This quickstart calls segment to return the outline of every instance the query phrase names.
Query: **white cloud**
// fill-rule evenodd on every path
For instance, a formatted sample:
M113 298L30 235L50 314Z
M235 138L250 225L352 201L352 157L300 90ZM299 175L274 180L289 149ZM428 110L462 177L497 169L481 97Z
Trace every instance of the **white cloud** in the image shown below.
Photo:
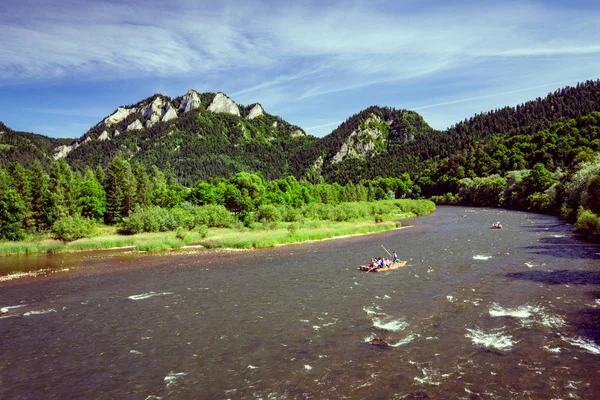
M600 58L598 10L564 5L560 8L535 2L505 2L493 5L480 3L372 2L367 4L345 2L302 6L287 3L227 2L219 6L186 1L118 4L106 1L80 2L65 0L51 7L49 2L32 4L23 1L6 0L5 11L0 18L0 87L22 82L55 80L104 81L140 78L156 81L150 87L195 87L227 91L236 100L259 101L272 113L290 106L300 107L318 98L337 98L343 93L375 99L382 88L389 88L389 98L396 98L394 104L420 105L424 109L492 97L497 93L519 92L521 87L531 87L598 74ZM442 93L431 99L405 98L419 95L405 88L465 78L466 84L455 93ZM320 116L309 124L320 129L329 123ZM331 113L331 121L340 119L338 114Z

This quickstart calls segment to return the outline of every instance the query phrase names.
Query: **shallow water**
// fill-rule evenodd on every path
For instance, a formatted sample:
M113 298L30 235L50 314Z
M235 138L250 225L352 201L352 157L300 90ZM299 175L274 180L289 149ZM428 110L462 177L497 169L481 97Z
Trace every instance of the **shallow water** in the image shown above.
M553 217L501 210L442 207L432 216L406 221L414 227L380 234L258 251L223 253L198 251L146 257L133 253L86 253L32 258L46 270L42 274L0 282L0 398L190 399L385 398L523 398L544 399L600 397L600 247L575 239L570 226ZM386 255L381 245L409 261L405 269L376 274L357 271L357 267L372 256ZM4 266L4 270L30 270L24 258L18 268ZM390 344L389 348L370 344L376 336ZM503 230L489 230L490 223L500 220Z

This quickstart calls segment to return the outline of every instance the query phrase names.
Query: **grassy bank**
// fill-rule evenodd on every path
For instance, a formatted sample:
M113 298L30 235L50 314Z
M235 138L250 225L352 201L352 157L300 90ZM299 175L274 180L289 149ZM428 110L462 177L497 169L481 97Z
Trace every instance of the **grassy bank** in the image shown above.
M397 200L376 203L376 208L359 203L350 203L337 207L322 206L312 207L303 213L301 220L289 222L280 221L254 222L249 228L238 222L226 227L218 226L195 225L191 230L180 227L173 231L165 232L149 232L126 235L119 233L119 227L102 225L96 228L92 236L68 242L57 241L48 234L31 235L28 240L17 242L0 242L0 255L67 252L124 248L140 251L155 251L181 248L188 245L199 245L209 248L228 248L245 249L271 247L277 245L327 239L341 236L372 233L387 231L401 226L400 219L421 215L434 211L432 207L428 209L423 207L423 202L412 200ZM339 220L339 209L347 214L354 213L352 220Z

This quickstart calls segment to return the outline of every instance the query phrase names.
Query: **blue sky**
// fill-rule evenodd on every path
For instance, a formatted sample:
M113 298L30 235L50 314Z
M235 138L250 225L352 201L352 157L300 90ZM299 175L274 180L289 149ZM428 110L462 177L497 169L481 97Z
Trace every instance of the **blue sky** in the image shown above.
M201 91L224 92L239 104L261 103L267 112L278 115L319 137L327 134L348 117L373 104L419 111L433 128L443 129L476 113L541 97L558 88L600 76L600 2L594 1L378 1L224 1L216 6L214 1L129 1L125 6L116 1L55 1L3 0L0 21L0 120L13 129L60 137L78 137L119 106L135 103L158 92L175 98L191 88Z

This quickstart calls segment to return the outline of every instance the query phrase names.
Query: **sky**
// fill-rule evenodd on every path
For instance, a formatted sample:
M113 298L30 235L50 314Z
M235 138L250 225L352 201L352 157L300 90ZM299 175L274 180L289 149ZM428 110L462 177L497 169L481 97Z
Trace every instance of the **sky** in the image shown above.
M192 88L200 92L224 92L238 104L261 103L265 110L303 128L309 134L322 137L352 115L372 105L415 110L435 129L444 129L477 113L526 102L565 86L600 77L600 3L592 0L500 1L444 1L440 0L350 1L223 0L219 2L198 0L147 1L3 0L0 15L0 120L12 129L38 133L54 137L79 137L119 106L133 104L158 92L176 98Z

